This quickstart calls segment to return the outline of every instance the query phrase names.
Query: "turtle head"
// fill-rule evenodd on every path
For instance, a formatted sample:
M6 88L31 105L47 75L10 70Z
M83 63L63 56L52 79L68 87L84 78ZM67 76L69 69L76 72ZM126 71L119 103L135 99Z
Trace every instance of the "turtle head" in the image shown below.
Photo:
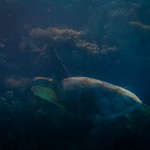
M53 79L42 77L37 77L32 80L33 82L33 87L31 89L34 95L35 95L54 104L59 105L57 101L57 97L54 86L54 82Z
M39 86L48 88L53 89L54 89L54 80L50 78L42 77L37 77L32 80L34 86Z

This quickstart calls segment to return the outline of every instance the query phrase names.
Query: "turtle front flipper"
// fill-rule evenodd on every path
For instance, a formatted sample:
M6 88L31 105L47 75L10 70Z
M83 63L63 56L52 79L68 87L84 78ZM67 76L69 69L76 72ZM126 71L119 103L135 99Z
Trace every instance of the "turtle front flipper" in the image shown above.
M35 95L41 98L54 104L63 109L65 109L63 105L60 104L57 98L56 94L53 89L47 88L48 87L37 86L33 86L31 89L34 94Z
M53 89L48 88L46 87L38 86L34 86L30 89L32 90L33 94L40 98L52 103L53 104L60 108L69 114L70 114L75 117L81 118L81 117L73 113L67 109L66 108L63 104L61 104L57 97L57 96Z

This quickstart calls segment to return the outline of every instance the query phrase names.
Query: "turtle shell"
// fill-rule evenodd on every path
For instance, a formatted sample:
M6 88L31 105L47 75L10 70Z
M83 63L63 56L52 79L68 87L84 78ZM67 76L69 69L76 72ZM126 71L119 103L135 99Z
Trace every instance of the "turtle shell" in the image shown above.
M123 88L98 80L90 78L84 77L71 77L63 80L59 83L57 90L58 95L60 103L69 111L77 115L84 117L92 118L90 117L102 118L111 117L111 118L123 115L128 112L133 110L140 106L142 103L138 97L136 95L129 91Z

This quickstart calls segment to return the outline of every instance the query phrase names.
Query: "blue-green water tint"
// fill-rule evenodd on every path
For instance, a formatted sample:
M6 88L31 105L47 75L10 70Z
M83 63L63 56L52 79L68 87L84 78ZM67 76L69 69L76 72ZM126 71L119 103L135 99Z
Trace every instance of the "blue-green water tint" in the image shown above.
M71 149L80 150L103 150L130 149L134 150L141 149L145 150L149 149L150 125L149 115L145 116L141 111L134 110L133 114L128 114L115 120L98 121L94 124L89 119L74 117L55 106L34 96L31 90L33 84L31 80L36 77L40 76L53 78L56 81L62 78L62 71L61 64L68 71L70 76L84 76L99 79L123 87L129 87L145 104L150 105L149 95L150 73L150 6L150 2L146 0L73 0L0 0L0 149L5 150L10 149L27 150L46 150L50 149L55 150ZM55 52L50 54L46 48L49 45L54 48ZM53 86L57 87L57 84Z

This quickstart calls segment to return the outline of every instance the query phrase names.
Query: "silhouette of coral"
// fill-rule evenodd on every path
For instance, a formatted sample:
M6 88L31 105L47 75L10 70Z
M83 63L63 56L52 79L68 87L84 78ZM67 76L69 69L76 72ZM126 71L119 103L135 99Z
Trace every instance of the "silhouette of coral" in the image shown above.
M140 28L141 29L150 31L150 25L146 25L139 22L132 21L128 23L131 24L129 25Z
M23 78L19 79L18 78L10 77L11 78L7 78L5 81L5 85L10 88L15 89L26 88L31 86L31 79L27 78Z
M37 28L35 28L30 31L29 35L31 39L37 40L41 42L42 41L48 42L52 42L53 45L56 42L69 42L69 41L73 43L75 48L78 49L83 50L88 53L91 54L106 54L108 52L113 52L117 50L117 48L115 47L106 46L104 45L100 46L94 43L87 41L87 34L85 32L73 30L74 29L69 29L51 28L43 29ZM86 37L86 41L85 39Z
M41 39L50 39L56 41L61 40L59 41L63 41L74 40L80 38L83 34L82 32L73 30L74 29L66 29L52 28L48 28L44 30L45 29L36 28L32 30L31 31L29 34L29 36L36 39L40 38Z

